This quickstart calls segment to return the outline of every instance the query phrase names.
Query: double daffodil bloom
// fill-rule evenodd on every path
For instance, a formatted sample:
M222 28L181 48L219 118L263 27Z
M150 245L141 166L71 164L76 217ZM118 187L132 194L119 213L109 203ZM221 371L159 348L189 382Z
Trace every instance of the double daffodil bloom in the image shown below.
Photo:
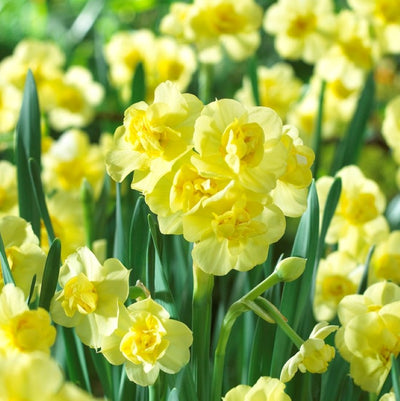
M324 339L330 334L338 329L338 326L330 325L326 322L319 322L313 329L309 337L301 346L299 351L291 358L286 362L282 369L280 379L283 382L287 382L291 380L299 369L303 374L307 371L313 373L322 373L326 371L329 363L335 356L335 350L332 346L325 344Z
M247 385L240 385L233 388L223 397L223 401L291 401L291 398L284 392L285 384L276 378L266 377L260 377L252 387Z
M25 295L21 289L10 283L4 286L0 294L0 353L19 352L27 352L40 351L46 353L50 353L50 348L54 343L56 335L56 330L51 324L50 315L45 309L41 308L30 310L25 300Z
M123 266L119 260L112 258L106 260L102 265L87 247L81 247L75 253L68 256L60 270L59 282L62 289L55 294L51 303L50 312L53 319L56 323L66 327L74 327L78 336L84 344L94 348L99 348L103 337L111 334L117 328L119 310L127 298L129 289L129 271Z
M130 380L142 386L152 385L156 380L160 370L170 374L178 372L189 360L189 348L192 343L192 334L189 328L181 322L171 319L168 313L165 309L150 298L139 301L120 311L118 327L111 335L104 337L101 347L101 351L110 363L116 365L124 364L127 375Z

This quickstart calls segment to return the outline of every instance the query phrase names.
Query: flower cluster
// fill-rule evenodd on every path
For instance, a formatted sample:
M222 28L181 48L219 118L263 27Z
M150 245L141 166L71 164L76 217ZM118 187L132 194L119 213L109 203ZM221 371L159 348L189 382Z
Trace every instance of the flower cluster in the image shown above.
M265 261L268 251L268 245L276 241L283 235L285 228L285 216L299 216L305 211L307 188L311 181L310 167L314 158L312 150L304 145L293 126L283 126L280 118L272 109L264 107L246 107L237 101L229 99L217 100L204 106L194 95L181 94L171 82L166 82L156 88L154 102L150 105L144 102L135 103L125 111L124 123L115 131L113 147L107 156L107 171L115 181L122 181L131 171L135 171L131 186L144 194L147 203L153 212L157 214L161 231L166 234L183 234L186 240L194 243L192 254L194 263L207 273L223 275L233 269L245 271Z

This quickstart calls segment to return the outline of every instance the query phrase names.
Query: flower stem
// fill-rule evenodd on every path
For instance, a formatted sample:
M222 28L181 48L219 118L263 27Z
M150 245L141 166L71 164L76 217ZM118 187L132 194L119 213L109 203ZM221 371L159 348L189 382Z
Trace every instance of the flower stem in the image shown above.
M198 397L199 401L209 401L210 375L210 350L212 294L214 282L214 276L204 272L194 264L193 271L194 289L193 287L192 320L193 341L192 350L192 364L195 384L197 389Z
M198 91L200 100L205 104L211 101L211 92L213 76L213 65L208 63L201 63L200 66L198 78L198 87L199 85Z

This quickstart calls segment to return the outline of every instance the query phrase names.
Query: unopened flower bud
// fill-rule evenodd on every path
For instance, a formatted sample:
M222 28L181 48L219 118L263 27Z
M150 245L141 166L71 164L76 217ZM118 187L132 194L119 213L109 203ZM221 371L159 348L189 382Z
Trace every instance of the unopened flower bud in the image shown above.
M284 259L277 264L275 271L281 280L281 281L288 282L293 281L300 277L303 273L305 268L306 259L298 257L289 257Z

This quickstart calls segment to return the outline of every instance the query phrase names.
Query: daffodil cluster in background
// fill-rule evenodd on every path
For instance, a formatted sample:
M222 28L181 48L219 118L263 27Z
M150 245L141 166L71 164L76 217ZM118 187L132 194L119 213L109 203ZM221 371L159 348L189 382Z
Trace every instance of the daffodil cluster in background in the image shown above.
M0 7L0 276L0 400L217 401L392 401L400 399L400 121L400 3L396 0L216 0L48 1L4 0Z

